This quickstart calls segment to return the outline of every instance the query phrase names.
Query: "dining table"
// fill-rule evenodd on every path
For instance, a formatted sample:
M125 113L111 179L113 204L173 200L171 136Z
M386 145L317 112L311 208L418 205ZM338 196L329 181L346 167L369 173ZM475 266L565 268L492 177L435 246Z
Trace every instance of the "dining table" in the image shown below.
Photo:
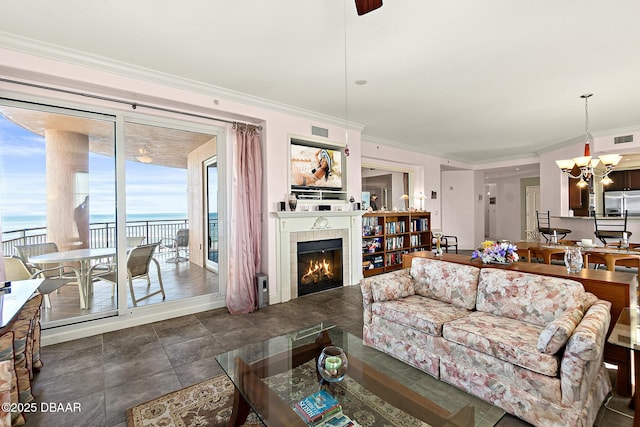
M608 246L584 245L579 242L569 241L562 241L557 244L534 242L521 241L515 243L519 257L524 257L530 262L531 258L542 258L545 264L550 264L552 259L562 260L567 247L579 247L583 256L585 268L590 264L599 265L605 265L607 270L614 271L616 266L622 266L639 268L640 274L640 248L628 247L630 248L621 248L617 246Z
M81 248L76 249L54 252L29 257L29 262L35 264L52 264L75 263L80 263L79 274L80 283L78 287L80 296L80 309L89 309L89 299L88 297L89 283L92 279L89 273L91 260L93 260L113 257L116 253L116 248Z

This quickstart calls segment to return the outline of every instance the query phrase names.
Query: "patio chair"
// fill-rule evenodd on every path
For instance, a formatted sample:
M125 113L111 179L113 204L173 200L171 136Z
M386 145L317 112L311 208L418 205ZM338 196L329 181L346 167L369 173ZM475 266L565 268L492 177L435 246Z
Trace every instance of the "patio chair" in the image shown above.
M166 298L161 275L160 264L153 256L160 243L152 243L154 244L141 245L134 248L128 253L127 260L127 277L131 298L135 308L138 302L158 294L162 294L162 300ZM147 282L147 288L151 287L150 270L150 266L151 262L155 263L157 271L159 285L159 289L140 298L136 298L133 283L134 280L144 278ZM93 271L104 268L104 264L97 264L92 267L90 271L93 275L94 279L101 280L112 283L112 297L115 293L115 286L117 282L117 272L115 264L111 263L106 265L110 267L108 271L103 273L94 274ZM93 292L93 282L90 283L89 296Z
M133 248L137 246L141 245L146 238L145 236L129 236L127 237L126 238L126 247L129 249Z
M166 262L177 263L190 260L187 255L189 240L189 229L181 229L176 232L175 238L167 238L161 239L160 244L161 248L164 248L175 251L174 257L167 259ZM181 249L184 252L185 256L181 256L180 253Z
M609 217L605 218L596 216L594 211L592 213L595 228L594 233L595 237L599 239L604 245L608 245L608 241L613 241L620 242L623 238L623 233L627 233L627 240L632 234L627 227L627 222L628 212L626 209L622 217Z
M28 260L34 256L59 252L56 242L47 242L34 244L13 246L16 254L25 264L32 274L40 272L40 277L52 279L69 279L67 283L77 282L79 294L81 299L81 305L85 304L82 301L84 293L80 276L79 270L72 266L65 265L61 263L57 264L48 263L44 264L33 263Z
M56 252L60 252L55 242L53 242L15 246L14 249L18 257L22 259L31 272L33 273L37 270L42 270L46 269L49 270L55 267L59 268L63 268L62 264L57 265L53 264L35 264L30 262L29 259L34 256L47 254ZM52 271L47 273L46 276L49 277L59 275Z
M538 233L543 236L547 243L549 241L549 237L555 234L558 240L564 239L566 235L572 232L572 230L563 228L551 227L550 222L550 211L542 212L536 211Z
M70 266L65 268L75 271L75 277L45 277L49 271L59 271L59 267L54 267L49 269L37 270L33 273L21 258L14 256L4 257L5 276L7 280L14 281L27 280L37 278L44 279L38 288L38 292L44 295L45 308L50 309L51 305L49 294L55 291L59 291L59 288L69 283L75 282L80 283L79 272Z

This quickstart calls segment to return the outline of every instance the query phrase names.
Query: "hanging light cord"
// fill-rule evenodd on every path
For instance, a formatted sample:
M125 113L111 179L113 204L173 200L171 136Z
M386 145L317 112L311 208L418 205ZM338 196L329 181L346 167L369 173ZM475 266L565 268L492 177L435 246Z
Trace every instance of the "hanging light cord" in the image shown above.
M590 128L589 123L588 104L588 99L591 95L590 94L585 96L585 127L586 135L585 135L587 143L589 143Z

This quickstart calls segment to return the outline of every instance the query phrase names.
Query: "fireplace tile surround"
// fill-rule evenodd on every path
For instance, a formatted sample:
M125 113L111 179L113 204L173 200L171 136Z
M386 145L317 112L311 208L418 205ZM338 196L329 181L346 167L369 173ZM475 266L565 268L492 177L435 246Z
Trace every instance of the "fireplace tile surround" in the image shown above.
M360 264L361 238L361 221L362 211L304 211L302 212L275 212L277 219L276 244L278 294L282 303L298 297L297 292L297 243L337 238L342 238L343 286L358 284L362 276L361 269L357 268Z

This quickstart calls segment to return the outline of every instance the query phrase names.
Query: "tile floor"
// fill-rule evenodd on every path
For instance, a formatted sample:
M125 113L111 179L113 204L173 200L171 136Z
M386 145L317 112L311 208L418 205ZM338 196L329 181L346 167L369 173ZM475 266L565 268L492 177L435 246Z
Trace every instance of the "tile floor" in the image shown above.
M44 347L42 351L43 369L34 379L32 389L38 402L57 403L78 402L81 406L80 413L40 413L28 414L26 427L45 426L71 426L126 427L125 408L198 382L222 372L213 357L218 353L238 347L246 343L281 334L320 321L330 322L360 337L362 332L362 302L359 286L351 286L308 295L289 302L268 307L247 315L230 316L224 308ZM597 427L631 426L633 421L602 408L597 421ZM503 427L520 427L529 425L511 416L505 416L497 425ZM629 413L625 405L628 399L615 398L617 406Z

